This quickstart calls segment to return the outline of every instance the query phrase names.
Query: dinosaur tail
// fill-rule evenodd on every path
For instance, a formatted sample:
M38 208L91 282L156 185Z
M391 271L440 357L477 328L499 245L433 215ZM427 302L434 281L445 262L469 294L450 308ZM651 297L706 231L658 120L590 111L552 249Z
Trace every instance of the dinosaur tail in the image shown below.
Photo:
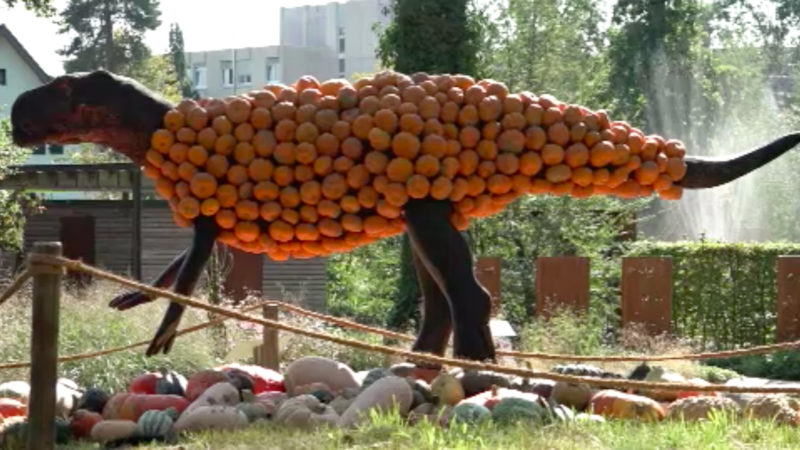
M679 183L682 187L690 189L699 189L715 187L727 183L751 172L766 164L793 148L800 143L800 132L786 135L766 145L746 153L726 159L718 159L695 157L686 157L687 169L686 175Z

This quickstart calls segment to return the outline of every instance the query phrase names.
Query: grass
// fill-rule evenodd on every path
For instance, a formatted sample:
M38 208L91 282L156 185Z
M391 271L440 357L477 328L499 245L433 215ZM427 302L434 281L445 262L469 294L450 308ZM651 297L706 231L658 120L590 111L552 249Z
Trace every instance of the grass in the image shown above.
M397 415L376 415L371 422L355 430L325 429L311 431L287 429L270 423L255 424L246 429L233 432L207 432L188 435L181 439L178 446L158 445L143 446L138 448L209 449L333 449L345 448L360 449L400 449L413 448L417 450L460 449L520 449L537 448L560 449L738 449L754 448L787 449L800 448L800 436L795 429L762 421L746 421L723 415L715 416L712 420L701 423L686 423L675 421L652 424L624 421L597 423L580 422L545 426L529 423L500 426L490 423L478 425L458 425L446 429L424 422L412 427L404 425ZM67 448L78 449L90 449L99 447L86 444Z

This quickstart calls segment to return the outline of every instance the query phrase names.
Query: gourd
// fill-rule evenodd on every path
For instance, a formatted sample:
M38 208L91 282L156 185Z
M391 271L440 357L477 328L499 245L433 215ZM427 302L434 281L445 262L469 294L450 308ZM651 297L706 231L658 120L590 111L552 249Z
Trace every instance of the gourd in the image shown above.
M150 410L163 410L172 407L178 412L182 412L189 406L189 402L186 398L174 395L162 395L156 394L152 395L140 394L122 394L127 396L123 398L121 402L116 402L112 403L115 399L110 400L103 414L104 418L137 421L142 414ZM109 408L110 405L116 405L116 409Z
M381 378L392 375L392 372L390 370L382 368L374 368L369 371L364 378L361 384L361 390L364 390L376 381Z
M667 418L689 421L698 421L708 419L712 411L718 411L737 412L739 408L738 404L730 398L709 396L693 396L680 399L670 404L667 413Z
M83 394L78 403L78 409L83 409L98 413L102 413L104 408L110 397L106 392L98 388L88 388Z
M230 381L229 375L225 372L213 370L206 370L195 373L188 379L185 396L190 402L195 400L208 388L219 382L226 381Z
M137 422L137 435L147 440L155 439L162 440L167 438L168 434L172 428L174 421L178 416L177 411L172 407L167 410L162 411L156 410L149 410L143 413L139 418Z
M165 370L161 372L162 377L156 381L155 394L174 395L184 396L187 385L187 379L179 373L174 371L167 371Z
M275 416L275 421L280 424L293 427L308 428L316 427L325 424L334 425L339 418L335 411L329 406L322 403L315 397L310 395L300 395L289 399L281 403Z
M511 384L508 377L489 371L465 370L456 376L459 380L464 390L465 396L469 397L487 391L493 386L504 388L510 388Z
M8 398L0 398L0 417L6 417L4 418L19 416L25 416L27 413L27 409L26 405L19 401L14 399Z
M649 382L686 383L686 379L681 375L675 372L670 371L661 366L654 366L651 369L644 379L644 380ZM647 390L640 393L657 401L666 402L670 402L675 401L678 397L678 391L670 390Z
M174 425L175 432L194 431L209 429L232 429L244 427L248 424L248 420L245 414L234 406L220 405L222 406L201 406L196 408L181 415Z
M252 403L241 403L235 407L245 414L249 422L253 422L260 419L266 419L270 417L271 412L265 404L261 403L254 402Z
M785 395L779 394L773 394L769 395L760 395L751 400L745 407L743 412L746 417L762 419L774 421L781 424L796 425L800 425L800 414L798 406L798 401Z
M522 420L540 422L548 422L550 419L550 415L546 406L539 402L535 402L521 398L509 397L511 398L505 398L498 402L492 410L492 418L496 423L507 424Z
M553 387L551 394L551 398L558 403L562 404L581 410L585 409L592 397L594 390L589 386L583 383L577 384L562 382L557 382Z
M451 422L478 423L488 421L492 419L492 412L485 407L476 403L460 403L453 408L451 417L450 418Z
M596 392L590 402L590 407L593 413L608 417L613 417L627 419L636 419L650 422L655 421L659 421L665 417L665 412L662 406L657 402L650 398L638 395L624 393L614 390L609 389Z
M233 363L218 367L217 369L226 372L232 369L239 370L249 375L253 381L253 387L252 392L257 395L266 392L285 392L285 387L282 375L274 370L255 365L242 365Z
M504 399L509 398L518 398L537 403L542 401L540 396L536 394L524 392L516 390L493 386L490 390L473 396L463 400L461 403L474 403L485 407L490 410L493 410L498 403Z
M73 437L77 439L80 439L89 437L92 429L95 425L103 420L102 416L99 413L82 409L78 409L72 416L70 420L70 430Z
M163 376L157 372L150 372L138 376L133 379L129 385L128 392L134 394L156 394L156 387L158 380Z
M105 420L98 423L92 428L90 436L92 441L104 443L108 443L126 440L132 438L136 433L138 426L136 422L128 420Z
M440 404L449 405L455 405L465 398L465 393L460 381L453 375L446 373L442 373L436 377L431 384L431 394L438 399Z

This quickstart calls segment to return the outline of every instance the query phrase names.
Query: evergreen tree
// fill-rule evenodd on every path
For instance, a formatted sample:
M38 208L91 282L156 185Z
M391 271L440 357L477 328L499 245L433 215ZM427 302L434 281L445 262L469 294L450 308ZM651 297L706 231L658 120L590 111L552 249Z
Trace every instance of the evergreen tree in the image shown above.
M139 64L150 56L150 51L143 41L144 34L148 31L156 29L160 24L159 0L70 0L66 8L60 14L61 34L74 33L75 35L68 46L58 52L69 58L65 63L65 70L69 72L93 70L99 68L104 68L115 73L128 74Z
M28 10L32 11L39 16L51 16L54 12L52 0L21 0L22 5ZM19 0L3 0L1 1L11 8L21 1Z
M183 97L193 97L197 94L193 91L191 81L187 75L185 55L183 35L179 24L175 23L170 25L169 40L169 55L173 66L179 89Z

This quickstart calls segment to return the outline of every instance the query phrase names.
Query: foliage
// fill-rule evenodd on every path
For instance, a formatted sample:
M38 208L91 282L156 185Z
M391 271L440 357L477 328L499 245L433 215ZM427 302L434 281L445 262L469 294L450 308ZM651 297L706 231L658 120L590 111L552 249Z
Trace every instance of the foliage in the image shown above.
M751 355L722 359L716 359L705 361L710 366L714 366L733 370L745 376L759 377L782 380L800 380L800 352L794 351L784 351L772 354L758 355Z
M38 202L21 192L12 192L5 190L0 190L0 251L16 251L21 249L25 219L25 212L36 206ZM17 147L11 141L11 127L8 120L0 120L0 181L11 172L10 166L23 163L31 151Z
M27 9L33 12L39 16L46 17L52 16L54 14L55 10L53 6L53 0L21 0L21 4ZM13 8L16 4L20 3L20 0L2 0L8 7Z
M191 80L188 78L186 66L183 33L178 23L173 23L170 25L169 40L169 54L180 93L184 97L196 97L197 93L193 90Z
M672 330L675 335L694 340L698 346L704 349L725 349L770 343L775 341L776 258L780 255L800 255L800 245L785 243L751 244L722 243L702 241L697 243L689 242L664 243L656 242L639 242L628 252L626 256L652 256L673 258Z
M392 0L385 8L384 13L392 16L392 21L380 35L377 54L383 64L400 72L411 73L422 71L430 73L461 73L477 76L481 69L478 65L481 50L482 28L477 16L473 11L474 6L470 0Z
M71 72L92 70L102 68L124 75L129 74L137 64L145 60L150 56L150 52L143 40L145 31L154 30L160 25L159 17L160 13L158 0L70 0L69 4L60 14L60 33L74 33L70 44L58 53L69 58L65 63L65 71Z

